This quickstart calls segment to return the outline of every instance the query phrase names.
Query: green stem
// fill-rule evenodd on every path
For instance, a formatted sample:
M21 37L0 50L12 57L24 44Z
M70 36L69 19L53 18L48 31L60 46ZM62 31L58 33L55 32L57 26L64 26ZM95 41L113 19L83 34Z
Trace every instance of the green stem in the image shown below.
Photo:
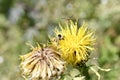
M84 76L85 76L85 80L91 80L88 70L89 70L89 67L85 65L87 64L84 63L82 64L81 64L77 66L80 71L81 75Z

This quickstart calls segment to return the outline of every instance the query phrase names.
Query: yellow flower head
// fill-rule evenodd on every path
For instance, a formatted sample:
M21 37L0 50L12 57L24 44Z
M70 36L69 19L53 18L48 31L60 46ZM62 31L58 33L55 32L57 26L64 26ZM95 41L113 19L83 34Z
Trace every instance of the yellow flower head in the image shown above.
M74 23L71 21L68 22L67 23L66 21L65 26L63 26L59 25L60 29L55 29L56 41L52 42L54 46L56 42L57 43L56 45L61 52L61 54L60 54L62 58L68 62L68 63L75 64L88 60L89 53L88 53L89 51L94 49L93 44L94 46L95 41L94 32L90 31L87 26L88 25L84 24L79 28L77 24L78 23Z
M21 64L21 68L23 76L23 77L28 78L30 78L30 80L49 80L53 78L57 78L57 76L59 76L64 71L65 65L64 66L65 62L61 60L61 59L55 50L49 47L46 47L42 49L39 45L37 47L33 48L32 52L29 53L21 56L22 61Z

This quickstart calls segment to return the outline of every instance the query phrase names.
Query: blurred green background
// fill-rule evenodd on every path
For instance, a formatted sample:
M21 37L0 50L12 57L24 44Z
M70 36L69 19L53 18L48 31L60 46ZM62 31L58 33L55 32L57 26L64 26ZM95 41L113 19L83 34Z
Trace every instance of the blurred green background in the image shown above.
M42 43L46 43L48 38L47 34L51 35L53 34L52 29L57 26L59 22L64 21L69 18L73 17L80 20L78 20L80 24L84 21L88 24L90 28L96 30L97 41L96 45L96 49L92 56L98 59L94 61L103 68L111 68L112 70L108 72L100 72L102 79L100 80L120 80L120 0L56 0L58 1L52 0L0 0L0 80L23 80L23 79L20 74L19 67L20 60L19 59L19 55L25 54L26 53L30 51L30 47L25 44L27 42L31 43L33 45L37 44L35 43L37 42ZM97 80L95 74L91 74L92 80Z

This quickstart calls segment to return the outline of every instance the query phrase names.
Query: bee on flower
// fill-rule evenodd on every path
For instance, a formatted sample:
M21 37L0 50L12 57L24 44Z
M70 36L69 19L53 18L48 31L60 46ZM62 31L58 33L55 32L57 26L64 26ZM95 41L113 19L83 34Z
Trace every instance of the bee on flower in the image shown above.
M20 66L22 71L23 76L27 79L28 77L31 80L50 80L56 76L60 76L63 72L65 68L65 63L60 57L58 54L60 52L58 52L54 49L50 47L46 47L42 48L39 44L38 46L34 48L35 47L33 47L31 52L27 54L20 56L22 61L21 62Z
M94 36L94 32L89 29L85 23L80 27L77 25L77 22L74 23L71 19L68 23L67 21L64 26L60 25L59 26L60 29L55 29L55 40L51 39L52 44L55 46L57 46L61 53L60 56L66 61L71 64L75 64L74 65L78 63L80 63L84 61L84 62L88 60L89 55L89 51L94 50L94 47L93 47L95 43L96 40Z

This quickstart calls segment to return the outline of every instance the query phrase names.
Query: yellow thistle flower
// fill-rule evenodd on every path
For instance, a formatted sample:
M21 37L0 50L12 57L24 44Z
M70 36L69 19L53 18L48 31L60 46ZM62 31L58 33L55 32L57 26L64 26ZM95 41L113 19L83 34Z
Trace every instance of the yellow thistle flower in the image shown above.
M55 47L55 44L61 52L61 57L69 63L74 64L80 63L80 62L88 60L89 53L88 53L89 51L94 49L93 44L94 46L95 40L96 40L94 36L94 32L90 31L85 23L79 28L78 27L77 23L78 22L74 23L71 21L68 22L67 23L66 21L65 26L63 26L59 25L60 29L55 29L55 34L56 38L55 39L52 43Z
M56 77L54 76L59 76L64 71L65 65L63 64L65 64L64 60L63 62L59 56L57 51L49 47L41 48L39 45L31 50L33 51L29 53L21 56L22 61L20 65L22 72L23 76L25 79L30 78L32 80L51 80L49 79Z

